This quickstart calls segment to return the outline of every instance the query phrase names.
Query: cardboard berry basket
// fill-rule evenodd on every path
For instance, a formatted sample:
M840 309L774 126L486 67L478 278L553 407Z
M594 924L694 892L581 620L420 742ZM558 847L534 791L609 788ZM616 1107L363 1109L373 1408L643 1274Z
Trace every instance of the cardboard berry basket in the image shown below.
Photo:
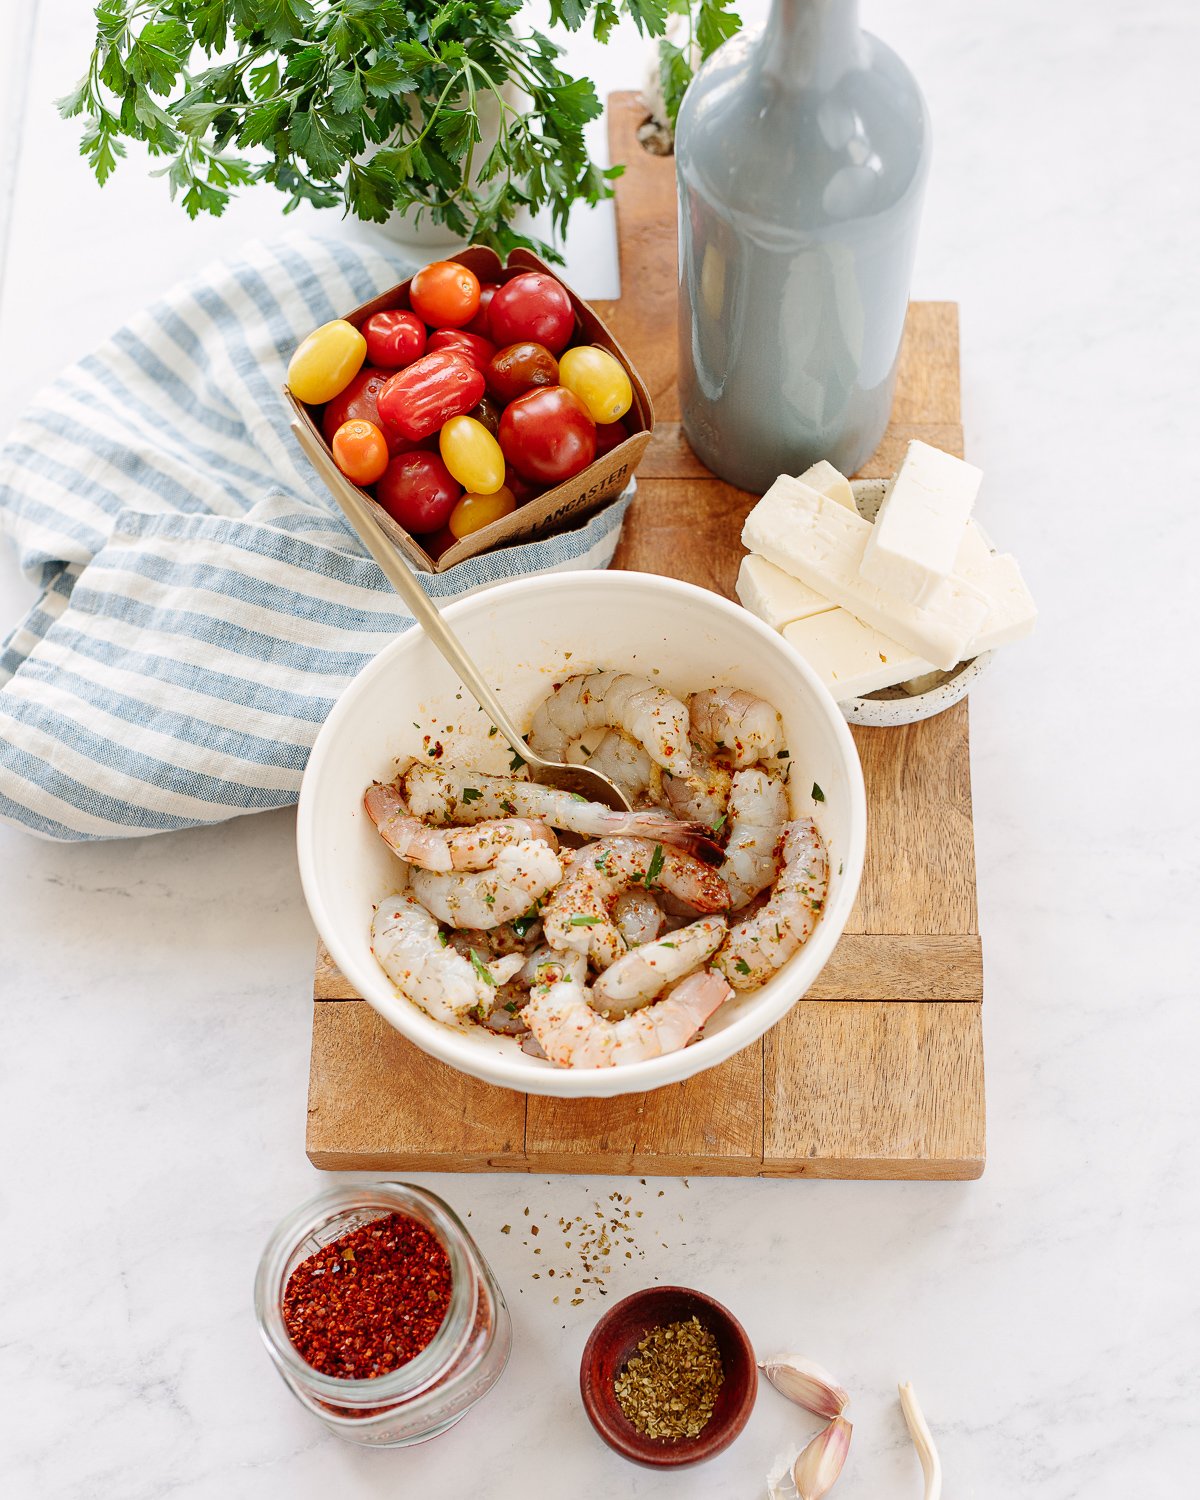
M633 386L633 405L624 419L631 436L573 477L533 497L509 514L456 542L435 559L376 502L369 491L355 485L338 470L320 427L320 409L300 403L285 389L285 395L295 414L294 428L304 450L339 505L348 490L354 490L367 501L383 531L417 570L440 572L481 553L519 541L552 535L570 523L578 524L618 496L626 488L648 444L655 417L647 388L628 358L596 313L543 260L524 248L513 249L504 265L492 249L475 245L449 258L468 266L482 282L504 283L524 271L539 270L555 277L566 289L575 311L576 331L571 343L585 342L605 348L621 362ZM357 328L378 311L410 308L408 279L343 316Z

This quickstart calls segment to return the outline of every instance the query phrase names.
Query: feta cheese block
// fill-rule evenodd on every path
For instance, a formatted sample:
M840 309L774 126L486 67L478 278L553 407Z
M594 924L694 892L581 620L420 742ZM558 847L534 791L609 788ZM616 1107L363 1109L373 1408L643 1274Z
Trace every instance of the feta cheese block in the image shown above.
M911 604L925 605L942 582L953 573L982 477L980 469L923 442L911 441L897 473L883 499L863 555L861 571L864 578Z
M1037 609L1013 556L988 553L986 561L962 566L956 575L980 590L991 606L989 614L980 631L970 644L969 655L973 656L1009 644L1030 634L1037 620Z
M986 622L991 606L981 591L966 579L945 578L920 607L898 598L861 577L861 563L873 527L861 517L795 479L782 475L747 516L742 535L744 545L934 665L948 669L961 660Z
M841 702L890 686L931 670L929 663L904 646L864 623L844 609L836 608L784 626L782 635L814 668L837 701Z
M774 629L781 630L786 624L837 608L831 601L760 556L747 554L742 560L736 585L737 595L743 606Z
M819 493L827 496L851 511L857 513L857 507L850 481L828 461L822 460L812 466L799 476L800 482L807 484Z

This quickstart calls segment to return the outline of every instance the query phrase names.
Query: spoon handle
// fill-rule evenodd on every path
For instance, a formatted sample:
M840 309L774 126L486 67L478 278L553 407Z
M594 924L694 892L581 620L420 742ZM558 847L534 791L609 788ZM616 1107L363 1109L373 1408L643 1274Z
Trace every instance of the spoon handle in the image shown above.
M438 608L423 590L413 573L397 553L358 492L348 482L337 495L338 502L360 539L431 642L455 671L462 682L510 745L527 762L536 759L492 687L484 678L455 635L445 623ZM317 445L308 429L293 423L293 430L308 457L320 466L327 460L327 453L314 454Z

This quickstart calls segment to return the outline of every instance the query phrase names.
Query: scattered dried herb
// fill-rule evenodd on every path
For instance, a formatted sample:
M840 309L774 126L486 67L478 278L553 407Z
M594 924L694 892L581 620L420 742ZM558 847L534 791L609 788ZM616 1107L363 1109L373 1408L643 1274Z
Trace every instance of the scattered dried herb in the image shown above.
M614 1393L624 1414L642 1436L674 1440L697 1437L711 1417L724 1377L719 1346L713 1333L694 1318L655 1328L644 1337L614 1382Z

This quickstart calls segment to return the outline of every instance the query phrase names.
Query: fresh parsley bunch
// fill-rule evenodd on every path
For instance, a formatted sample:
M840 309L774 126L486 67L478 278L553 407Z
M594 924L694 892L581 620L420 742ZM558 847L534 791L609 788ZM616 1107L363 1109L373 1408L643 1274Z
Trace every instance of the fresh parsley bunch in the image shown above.
M536 29L514 29L522 6L519 0L100 0L95 9L96 39L86 74L57 107L65 117L87 115L80 150L103 185L130 139L143 142L189 215L222 213L234 189L263 180L287 194L286 212L305 200L381 222L394 212L415 208L460 237L506 250L524 243L558 260L555 249L513 230L518 213L548 208L556 239L565 230L572 205L607 198L620 166L602 170L589 158L583 127L603 109L590 80L573 78L558 67L559 46ZM550 22L576 31L590 19L595 37L604 41L624 10L644 34L662 37L669 10L684 10L705 54L740 25L722 0L550 0ZM668 99L676 106L690 75L687 55L663 42ZM481 162L480 105L490 97L499 138ZM524 96L516 107L501 90Z

